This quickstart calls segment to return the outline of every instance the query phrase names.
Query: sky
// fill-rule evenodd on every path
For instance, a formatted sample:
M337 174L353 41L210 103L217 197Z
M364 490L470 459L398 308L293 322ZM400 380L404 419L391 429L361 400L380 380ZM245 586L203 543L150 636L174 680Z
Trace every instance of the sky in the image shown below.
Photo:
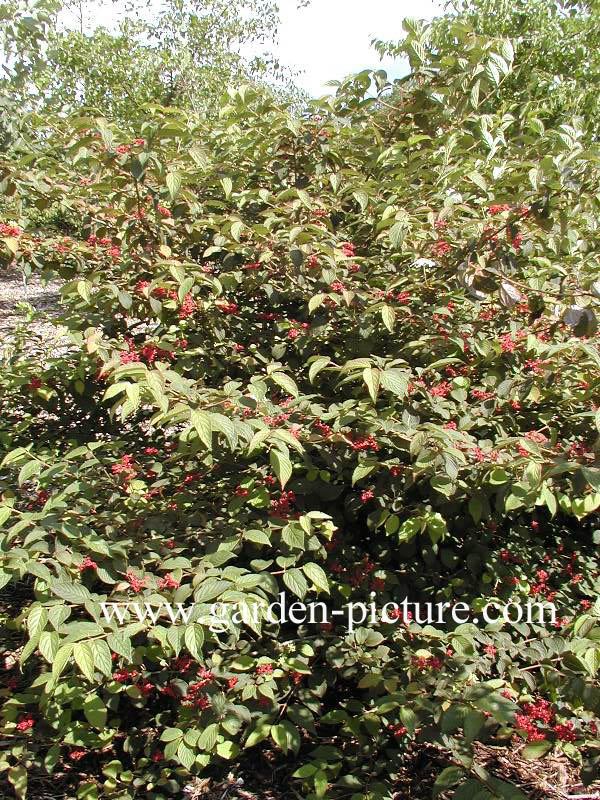
M310 7L297 10L297 0L279 0L281 12L280 40L278 54L282 63L304 71L295 82L315 97L333 91L324 85L330 80L338 80L367 68L384 68L391 79L402 75L402 64L387 61L380 62L378 54L370 47L370 39L377 38L387 41L398 41L403 35L401 24L404 17L414 17L427 20L442 12L443 2L432 0L313 0Z

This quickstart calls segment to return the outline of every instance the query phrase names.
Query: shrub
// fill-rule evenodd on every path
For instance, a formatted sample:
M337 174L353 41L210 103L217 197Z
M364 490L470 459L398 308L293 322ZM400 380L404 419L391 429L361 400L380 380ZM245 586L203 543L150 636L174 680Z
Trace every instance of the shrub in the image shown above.
M7 406L4 421L2 582L16 587L14 633L25 638L4 690L3 733L12 740L3 764L19 798L25 796L28 770L75 760L84 776L77 798L176 797L192 773L226 771L245 749L274 746L290 757L290 776L305 797L390 798L403 755L412 742L435 742L450 750L455 764L438 776L437 793L457 785L456 797L517 797L516 788L473 766L471 743L523 739L532 759L555 748L586 764L585 779L593 779L600 698L595 676L600 663L596 513L600 502L597 334L598 153L583 146L575 122L546 129L532 104L489 115L479 105L513 63L511 42L471 40L438 70L426 59L421 28L407 24L413 76L390 104L383 72L361 72L300 119L253 89L230 91L216 125L175 110L151 109L135 140L102 118L57 119L41 153L2 165L8 212L1 232L6 260L63 281L61 321L70 336L66 352L36 361L21 343L1 373ZM560 612L555 626L528 622L433 626L402 615L349 628L343 616L326 625L230 618L227 632L214 632L206 619L213 603L274 602L284 590L288 600L318 600L334 611L348 602L467 602L477 614L490 601L554 600ZM153 618L106 621L100 603L143 602L156 608L164 601L197 605L190 623ZM80 223L81 237L36 234L29 209L57 210ZM73 430L73 403L87 415ZM42 436L43 413L55 415Z

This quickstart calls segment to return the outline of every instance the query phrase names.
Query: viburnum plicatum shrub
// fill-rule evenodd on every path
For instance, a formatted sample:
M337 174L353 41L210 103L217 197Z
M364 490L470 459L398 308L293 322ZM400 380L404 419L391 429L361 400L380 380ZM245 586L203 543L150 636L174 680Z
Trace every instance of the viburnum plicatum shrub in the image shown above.
M529 758L560 750L584 766L584 780L593 780L600 741L598 560L600 491L598 458L600 361L595 311L598 304L598 151L581 145L576 121L545 129L533 103L485 114L485 97L512 67L510 41L472 39L432 70L417 25L406 26L412 76L389 98L383 72L361 72L303 116L293 115L252 89L229 91L216 124L173 110L149 109L147 122L133 134L94 117L31 121L38 129L36 148L2 162L4 264L62 281L61 348L38 358L22 332L6 345L3 367L2 565L13 651L3 678L3 767L19 798L33 769L81 775L68 790L77 798L177 798L193 774L224 774L252 749L277 748L288 756L290 784L302 798L389 799L406 750L414 742L438 742L454 762L437 778L436 793L455 787L455 798L525 797L514 787L473 766L471 743L522 741ZM283 590L289 601L322 601L331 612L352 602L467 602L476 613L488 602L554 601L559 612L555 623L427 625L401 613L349 628L343 615L318 624L230 619L226 632L211 631L207 618L212 603L275 602ZM161 615L105 620L100 602L197 605L189 624ZM78 234L50 235L34 220L59 207Z

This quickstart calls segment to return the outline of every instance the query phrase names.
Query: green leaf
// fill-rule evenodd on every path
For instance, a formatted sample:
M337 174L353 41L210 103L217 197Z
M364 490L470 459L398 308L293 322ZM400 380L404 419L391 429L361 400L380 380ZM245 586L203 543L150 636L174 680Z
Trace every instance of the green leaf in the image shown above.
M404 240L406 232L406 228L403 222L396 222L389 230L388 234L391 246L395 249L400 249Z
M366 367L363 372L363 379L369 391L370 396L373 402L376 403L380 381L380 370L372 367Z
M409 378L409 374L399 369L391 368L381 372L381 386L388 391L390 391L394 394L402 399L405 397L408 389Z
M384 324L388 330L392 333L394 329L396 318L396 313L392 307L387 305L384 305L381 310L381 314ZM383 378L382 381L383 384Z
M583 475L587 481L596 491L600 491L600 469L594 469L582 467L582 471Z
M13 237L1 237L1 240L12 255L17 256L19 249L19 240Z
M398 530L400 526L400 519L397 514L392 514L386 519L385 526L385 530L387 535L391 535L395 534Z
M289 453L273 448L272 448L270 452L269 458L271 466L280 483L282 490L289 480L292 474L292 465L289 457Z
M308 585L302 572L297 567L284 572L283 579L284 584L297 596L302 600L305 597L308 590Z
M145 170L145 165L143 164L141 159L137 157L133 157L130 162L130 170L132 175L135 179L139 181L143 177Z
M315 773L314 777L315 793L317 798L325 798L328 787L328 780L326 772L322 769L320 769Z
M94 661L91 649L87 643L77 642L73 648L73 656L82 673L90 682L94 682Z
M359 481L371 474L374 470L378 468L378 463L363 463L358 464L355 468L353 472L352 479L352 484L353 486Z
M203 444L207 447L209 451L212 450L212 428L211 415L207 412L196 409L191 411L190 416L191 423L197 432L199 437Z
M96 668L108 677L112 677L112 659L110 650L107 643L104 639L96 639L90 643L94 664Z
M50 631L42 631L38 644L38 648L42 656L49 664L53 664L55 657L60 645L60 640L56 631L48 632Z
M434 476L430 482L432 488L449 498L455 492L456 488L454 482L447 476Z
M265 739L270 735L271 729L271 725L268 717L263 717L256 722L254 730L252 730L245 741L244 748L252 747Z
M197 745L200 750L211 751L214 747L217 741L218 730L219 726L215 723L214 723L207 726L202 733L199 739Z
M129 662L133 659L133 653L130 639L120 633L116 634L109 634L107 638L107 645L112 651L122 656Z
M314 383L315 378L320 371L326 367L331 363L331 359L326 356L317 358L311 365L309 369L309 379L311 383Z
M282 540L292 549L305 550L305 536L303 531L293 524L286 525L281 534Z
M184 733L181 729L177 728L168 727L163 730L160 737L160 741L167 742L175 741L183 738Z
M192 624L185 627L184 640L185 644L190 653L196 660L200 661L202 656L202 649L204 641L204 630L199 624Z
M98 786L93 782L80 783L77 789L77 800L98 800Z
M298 388L294 380L288 375L282 372L273 372L270 377L290 395L297 398L299 394Z
M438 776L434 784L432 791L432 797L435 798L447 791L460 782L465 775L463 767L451 766L445 768Z
M165 179L167 187L169 191L171 201L173 201L179 192L181 185L182 181L181 176L178 172L168 172Z
M308 305L308 310L310 314L322 305L327 295L323 293L318 293L320 294L315 295L309 300Z
M222 414L216 413L211 413L210 418L213 431L219 432L223 433L231 450L234 451L238 444L238 436L234 424L229 418Z
M216 752L220 757L225 759L230 760L237 757L240 752L240 748L238 744L234 742L230 741L225 741L218 744L216 748Z
M248 446L248 454L252 453L257 447L265 442L269 438L271 434L271 430L265 427L257 431L253 436Z
M195 752L182 741L181 741L178 746L176 753L177 760L189 771L195 763Z
M29 637L32 638L42 632L45 627L48 620L47 612L45 607L40 605L32 606L27 618L27 625Z
M52 676L56 679L60 676L72 656L74 648L74 644L67 644L60 647L54 659L52 666Z
M121 306L123 306L127 311L131 308L133 303L133 299L130 293L125 291L120 291L118 294L118 300ZM134 387L137 388L139 394L139 387Z
M92 286L90 282L86 280L79 280L77 283L77 291L78 293L86 303L89 303L91 299L91 290Z
M67 602L79 605L84 605L91 597L89 592L86 587L80 584L70 583L63 581L52 581L50 588L53 593Z
M515 704L495 691L493 687L485 684L477 684L470 689L466 695L466 699L471 702L474 706L483 711L491 713L494 718L500 722L506 723L510 723L514 721L514 715L517 708Z
M270 545L271 541L268 535L264 531L254 530L249 530L244 533L243 538L250 541L254 542L258 544Z
M475 523L477 523L481 520L483 513L483 505L481 500L478 496L474 495L469 499L468 508L469 512Z
M226 198L229 198L232 192L233 187L233 183L230 177L226 177L221 180L221 184L225 193Z
M485 722L485 716L483 712L475 711L471 711L466 714L463 726L465 738L468 743L473 742L477 737Z
M426 522L428 533L433 544L435 544L446 536L447 532L447 528L446 523L442 516L438 513L428 514Z
M317 767L313 764L304 764L293 773L292 772L292 777L304 778L311 777L316 773Z
M514 50L511 41L508 39L504 39L501 44L501 53L504 59L510 64L512 63L514 56Z
M118 760L112 760L102 767L102 773L107 777L116 780L123 771L123 767L122 763Z
M319 590L329 593L329 583L325 572L321 566L313 562L310 562L301 566L304 573L313 583Z
M310 209L312 208L312 204L310 199L310 195L305 191L301 189L297 189L297 194L299 198L305 207Z
M297 754L300 748L301 742L299 731L291 722L285 720L271 728L271 736L275 744L286 754L291 751Z
M552 747L552 742L547 740L543 740L545 741L530 742L525 745L521 752L522 757L528 760L534 760L543 757Z
M408 542L424 528L424 520L420 517L408 519L402 524L398 533L398 542Z
M292 433L284 428L278 428L270 431L270 439L277 439L282 441L300 453L304 452L304 448L300 442L292 435Z
M487 183L484 177L478 172L474 171L468 173L468 177L477 187L481 189L484 193L487 192Z
M359 204L362 212L364 212L368 206L369 201L369 197L366 192L361 190L353 191L353 196Z
M523 507L524 503L522 498L516 495L511 493L506 497L505 502L504 508L506 512L508 512Z
M40 637L39 633L34 636L34 637L29 639L22 650L19 657L19 664L22 666L32 654L38 647Z
M595 676L598 671L600 667L600 648L591 648L586 651L583 657L583 661L591 676Z
M290 251L290 257L295 267L301 267L304 261L304 255L301 250L296 248Z
M18 483L20 487L27 481L40 473L43 465L39 460L35 460L27 463L20 469L18 477Z
M30 457L29 449L21 447L15 449L8 452L4 457L1 463L1 466L6 466L14 463L18 461L25 456Z
M83 710L86 718L92 726L100 730L105 728L107 717L107 709L101 698L96 694L86 696L83 705Z
M7 774L9 781L13 787L17 798L20 800L25 800L27 794L28 778L28 774L26 768L21 764L10 767Z

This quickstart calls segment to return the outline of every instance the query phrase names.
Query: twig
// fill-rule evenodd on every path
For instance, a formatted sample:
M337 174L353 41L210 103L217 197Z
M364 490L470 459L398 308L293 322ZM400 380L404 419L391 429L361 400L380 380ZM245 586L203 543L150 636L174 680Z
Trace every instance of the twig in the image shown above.
M529 671L537 669L546 666L550 666L549 664L545 664L541 662L538 663L530 666L529 667L521 668L521 672ZM561 660L561 657L557 657L553 659L551 659L551 663L553 663Z
M565 800L600 800L600 793L596 793L592 794L572 795L564 795Z

